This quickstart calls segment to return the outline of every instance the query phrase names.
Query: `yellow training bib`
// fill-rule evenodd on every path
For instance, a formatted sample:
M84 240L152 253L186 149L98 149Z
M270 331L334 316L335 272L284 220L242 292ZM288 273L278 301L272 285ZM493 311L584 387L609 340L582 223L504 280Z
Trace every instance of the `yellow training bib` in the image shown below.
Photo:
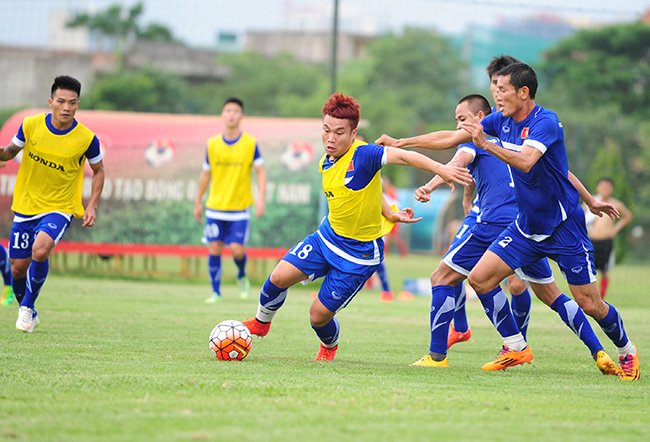
M208 140L208 158L211 174L211 182L209 194L206 203L206 208L214 210L227 211L237 211L246 210L253 202L252 179L252 169L257 141L253 136L243 132L238 140L231 144L227 143L220 134Z
M22 158L15 184L12 210L24 215L34 215L57 211L71 214L76 217L82 217L84 213L82 201L83 173L86 159L85 154L94 137L94 133L80 122L69 132L62 134L55 134L47 127L45 114L39 114L25 118L22 125L25 141Z
M389 222L382 217L382 188L379 170L364 189L356 190L349 189L345 185L345 178L348 171L354 170L353 157L356 149L368 143L355 140L346 154L341 157L327 170L323 170L323 165L326 155L320 160L320 170L322 174L322 186L328 201L328 221L335 233L344 237L366 242L381 238L385 233Z

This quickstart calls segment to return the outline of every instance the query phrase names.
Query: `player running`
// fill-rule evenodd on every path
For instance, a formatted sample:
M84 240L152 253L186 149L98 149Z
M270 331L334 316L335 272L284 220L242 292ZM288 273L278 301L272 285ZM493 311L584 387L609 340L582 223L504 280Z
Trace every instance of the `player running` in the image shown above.
M431 331L430 352L413 365L422 366L447 367L447 333L458 299L454 300L455 287L464 280L494 240L515 218L518 211L512 174L508 165L471 143L461 144L450 164L468 166L475 180L479 199L484 202L474 226L463 231L461 236L455 239L446 255L431 277L432 284ZM516 271L521 278L534 284L534 290L543 301L553 308L589 349L599 369L605 374L617 375L619 369L605 352L583 312L574 301L561 294L555 282L547 259L541 259ZM461 99L456 109L456 120L459 125L466 120L469 113L483 118L491 113L488 101L480 95L470 95ZM441 184L440 178L434 177L430 182L416 190L416 199L428 202L431 191ZM521 325L520 319L515 315L516 329L501 329L508 337L520 331L525 340L527 320ZM495 293L494 304L505 307L503 291ZM486 364L483 370L497 370L506 368L510 365ZM523 356L529 363L533 354L529 350ZM494 316L501 316L500 307L494 311ZM509 322L505 321L503 327L507 327ZM490 141L499 143L495 138Z
M264 283L256 316L243 322L254 335L264 336L268 333L274 316L285 301L288 288L299 282L325 277L320 290L310 309L310 323L322 343L315 360L333 361L338 348L339 324L334 315L352 300L383 259L383 236L392 226L382 218L383 204L380 170L385 164L402 164L437 173L447 182L469 183L472 179L467 169L453 166L444 166L420 154L356 141L357 127L360 117L359 106L354 98L335 92L325 103L323 110L323 122L322 141L325 153L320 162L319 169L322 176L322 185L328 204L328 214L321 223L318 229L288 251ZM397 220L404 222L412 221L413 211L405 210L395 214Z
M507 287L511 294L511 302L512 312L522 335L526 338L532 306L532 298L528 287L529 283L512 274L507 280ZM467 342L471 337L471 330L468 323L465 309L466 295L464 281L453 287L456 299L456 306L453 321L450 327L448 339L448 347L460 342ZM473 190L475 186L465 186L463 205L467 213L463 225L456 235L457 239L476 223L476 219L480 211L480 203L478 199L474 199L473 203L470 205ZM490 90L494 102L496 102L495 94L496 90L497 72L506 66L520 61L510 55L502 55L493 58L486 68L487 75L490 81ZM549 287L542 286L537 288L538 293ZM559 290L556 290L556 295L559 295ZM512 191L512 187L506 190Z
M492 311L491 303L499 289L498 285L503 278L513 273L515 269L528 265L545 256L556 261L566 278L575 300L586 313L594 318L617 348L621 370L619 377L623 380L639 380L640 366L637 350L627 336L620 313L612 306L601 299L596 283L592 245L587 235L584 214L579 205L579 193L570 178L562 125L556 114L536 104L537 78L533 69L521 62L506 67L500 71L497 86L497 111L481 121L474 115L468 115L468 119L460 124L461 131L443 131L427 135L431 143L451 146L470 141L510 165L513 174L519 211L518 217L494 242L469 275L469 280L486 310ZM508 337L508 345L494 361L496 365L519 360L526 354L527 343L521 334ZM619 213L611 206L588 195L583 197L592 212L600 216L605 212L611 215ZM500 139L503 147L487 141L483 132Z
M73 217L83 218L82 227L92 227L96 219L96 210L104 185L104 170L99 141L93 132L74 118L79 105L81 86L80 81L68 76L58 76L54 81L48 102L52 113L29 116L22 123L11 143L0 151L0 161L6 161L15 157L23 149L23 157L16 179L12 209L15 215L10 234L10 258L12 262L13 290L20 305L16 328L21 331L31 333L40 321L34 305L49 272L49 255L65 233ZM86 207L82 206L82 189L85 163L87 159L93 172L91 194Z
M608 272L614 261L614 239L621 230L632 221L633 217L630 211L624 203L613 197L614 183L612 179L604 177L599 179L596 188L597 193L596 197L601 200L613 204L621 214L620 220L616 222L607 217L598 218L593 216L588 225L588 233L594 249L594 254L595 268L600 274L600 293L603 299L605 298L609 282Z
M202 172L199 177L198 190L195 202L194 213L197 223L201 224L203 211L203 194L210 187L205 207L206 219L204 233L204 239L209 246L208 267L212 288L212 295L206 299L207 304L221 301L221 256L224 245L228 245L233 255L234 261L238 269L237 279L242 300L249 297L250 283L246 273L247 257L244 246L248 240L249 218L249 207L254 203L256 217L262 217L265 211L266 175L256 138L242 131L240 127L243 118L244 104L239 98L230 98L224 101L221 115L225 126L224 132L209 139ZM257 196L254 201L252 186L252 168L256 171L258 189Z

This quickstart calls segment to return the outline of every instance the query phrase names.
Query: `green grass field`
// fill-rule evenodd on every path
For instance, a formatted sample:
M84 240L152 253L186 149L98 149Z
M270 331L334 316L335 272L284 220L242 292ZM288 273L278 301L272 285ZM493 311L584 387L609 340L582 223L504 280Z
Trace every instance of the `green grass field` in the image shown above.
M496 355L501 343L476 301L467 305L474 335L471 341L452 348L448 369L431 369L408 366L428 351L428 297L421 297L410 302L378 303L378 292L363 291L339 317L342 325L341 346L334 364L313 362L319 344L308 323L309 289L292 289L267 338L255 340L250 356L243 362L216 362L207 346L211 327L224 319L242 319L255 314L256 300L237 300L234 287L224 289L226 299L219 306L202 303L209 290L206 284L88 279L51 275L38 304L43 324L31 335L15 332L16 307L0 307L0 440L69 441L379 440L647 440L650 429L650 391L647 376L632 384L599 374L587 351L557 316L535 301L528 338L536 357L532 364L494 373L483 373L479 366ZM622 310L628 331L644 356L650 352L650 300L647 289L649 278L645 267L621 266L614 272L610 300ZM394 285L407 275L426 276L435 264L429 257L389 258L388 263ZM598 328L598 333L612 357L616 351Z

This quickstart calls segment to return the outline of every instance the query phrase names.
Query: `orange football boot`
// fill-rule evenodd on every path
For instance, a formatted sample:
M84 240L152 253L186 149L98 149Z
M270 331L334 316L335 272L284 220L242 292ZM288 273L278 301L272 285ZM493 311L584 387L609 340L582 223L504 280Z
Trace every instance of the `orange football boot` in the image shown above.
M448 349L456 343L469 341L472 335L471 330L468 326L467 332L459 332L455 330L453 323L452 323L449 330L448 339Z
M331 348L325 347L321 342L320 348L315 360L318 361L330 362L334 360L336 353L338 349L338 345Z
M248 329L251 333L257 336L262 337L266 336L270 330L271 322L265 323L260 322L257 318L251 318L242 322Z
M629 354L623 357L619 357L620 365L621 369L619 375L620 380L640 380L640 365L639 361L638 352L635 347L635 355Z
M482 366L482 370L487 371L491 371L504 370L510 367L531 362L533 358L533 353L529 346L525 347L522 351L514 351L503 345L502 349L495 360L487 363Z

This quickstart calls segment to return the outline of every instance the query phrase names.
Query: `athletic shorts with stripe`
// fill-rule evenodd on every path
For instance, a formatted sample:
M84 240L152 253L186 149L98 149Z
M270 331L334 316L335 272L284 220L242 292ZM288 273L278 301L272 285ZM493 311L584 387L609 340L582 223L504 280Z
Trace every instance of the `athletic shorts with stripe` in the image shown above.
M492 244L489 249L496 254L509 266L513 269L529 265L542 258L547 257L557 262L568 283L572 285L584 285L596 281L596 276L592 244L587 235L584 212L579 206L557 228L551 236L538 242L526 237L519 229L515 222L511 223Z
M483 223L477 223L470 229L466 230L460 238L455 239L449 250L443 258L443 262L458 273L467 276L494 241L504 230L505 226ZM547 260L543 258L526 265L521 268L514 268L515 272L521 279L537 283L544 284L549 283L554 281L552 271Z
M367 280L375 273L381 260L375 259L368 259L352 256L325 239L319 232L319 230L309 235L286 253L282 259L290 263L308 276L310 281L324 277L318 296L322 304L332 312L336 312L346 307L356 294L360 291ZM383 247L383 241L379 239L374 242L376 247Z
M32 249L36 235L40 232L44 232L54 240L56 245L63 236L70 223L70 216L55 212L51 212L35 217L16 216L12 225L9 242L9 254L11 259L21 259L30 258L32 254Z

